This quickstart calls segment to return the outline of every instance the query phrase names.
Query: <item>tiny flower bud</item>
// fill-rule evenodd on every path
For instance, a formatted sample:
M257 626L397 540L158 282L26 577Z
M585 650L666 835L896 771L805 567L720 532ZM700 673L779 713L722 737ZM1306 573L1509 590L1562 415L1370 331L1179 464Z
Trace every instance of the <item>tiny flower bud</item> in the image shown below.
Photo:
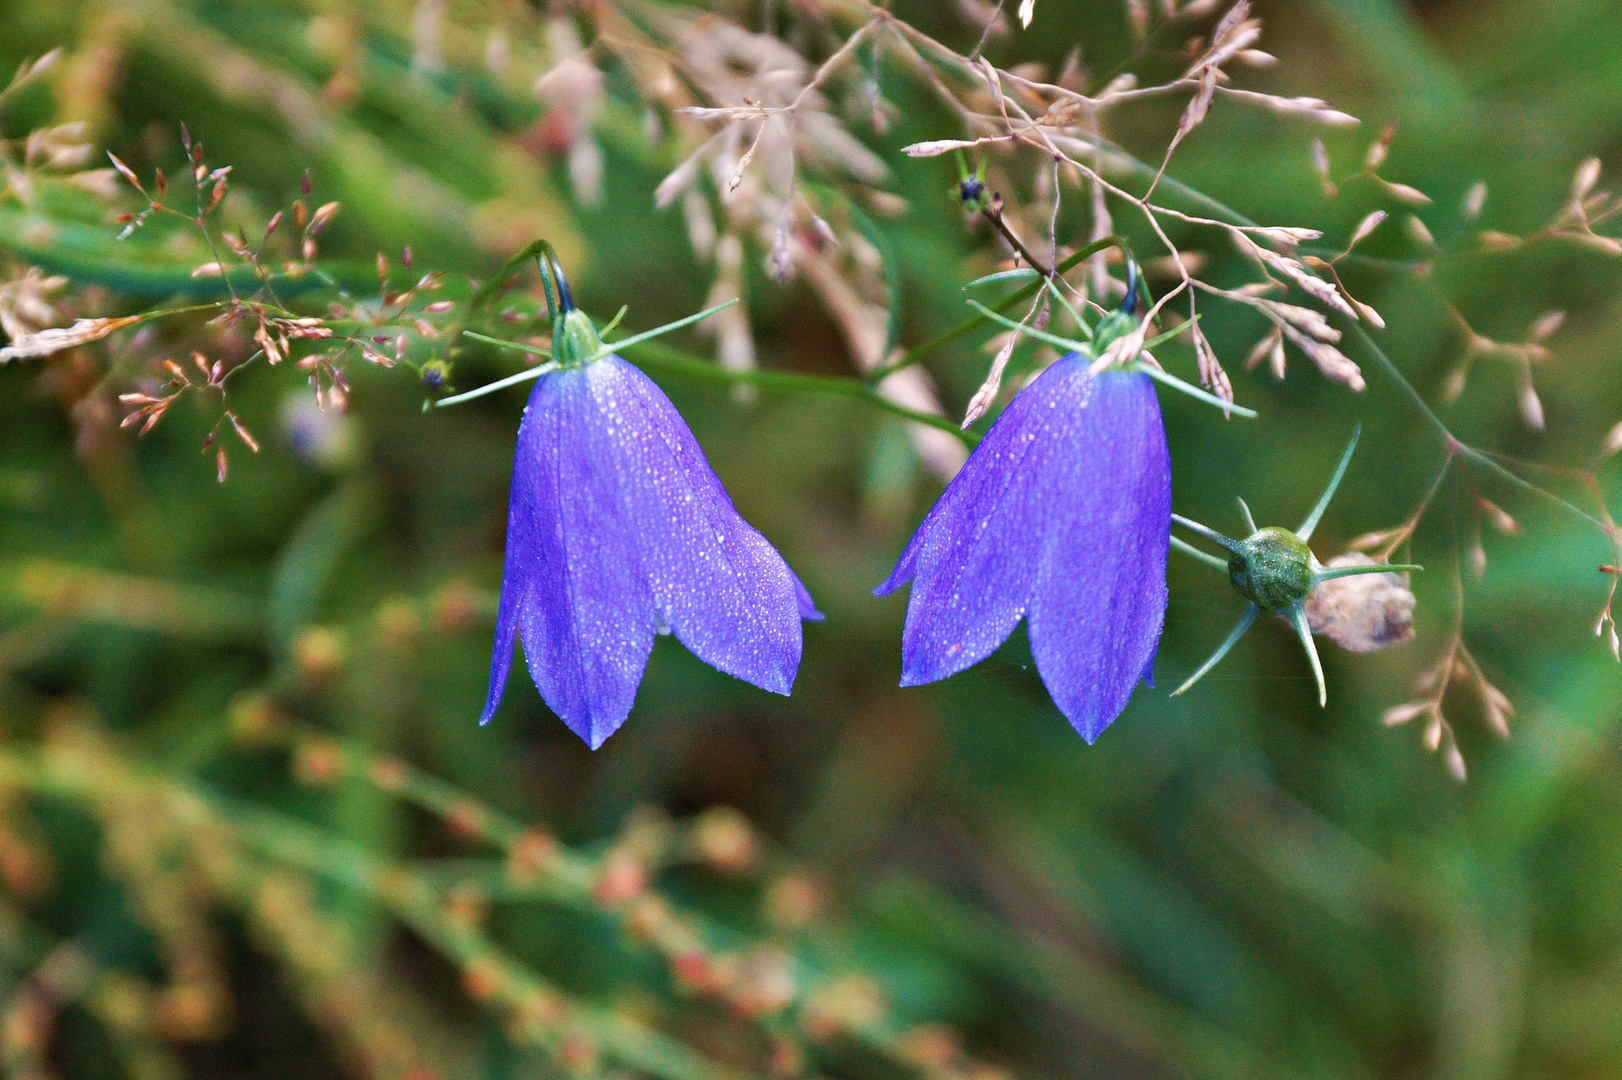
M1305 599L1312 590L1312 558L1307 544L1288 530L1275 526L1262 529L1240 543L1229 563L1230 580L1239 592L1265 610L1272 612L1287 611Z

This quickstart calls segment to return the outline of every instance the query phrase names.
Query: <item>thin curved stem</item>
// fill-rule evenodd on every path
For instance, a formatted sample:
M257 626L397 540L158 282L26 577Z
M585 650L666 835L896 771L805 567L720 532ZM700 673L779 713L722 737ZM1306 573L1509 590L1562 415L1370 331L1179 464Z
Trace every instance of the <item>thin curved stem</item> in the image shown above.
M1612 543L1616 541L1616 529L1563 498L1526 480L1494 460L1486 453L1461 442L1423 399L1389 357L1360 324L1353 323L1349 325L1353 335L1364 349L1391 378L1399 384L1443 439L1450 453L1478 464L1523 492L1537 495L1559 506L1600 530Z
M1179 687L1171 692L1173 697L1182 695L1223 659L1246 633L1259 614L1261 609L1254 603L1249 603L1237 624L1225 640L1205 663Z
M1618 542L1616 529L1564 499L1528 481L1490 459L1486 454L1461 442L1389 357L1376 343L1361 322L1347 321L1351 335L1397 385L1434 430L1441 436L1450 454L1460 456L1483 465L1502 479L1528 494L1535 494L1558 505L1601 531L1614 544ZM1231 207L1166 175L1159 186L1198 206L1207 213L1241 228L1255 228L1257 223ZM1123 148L1107 139L1100 139L1099 143L1114 152L1127 167L1145 177L1153 175L1155 168L1140 161ZM1399 269L1412 269L1408 264L1396 264ZM1302 251L1316 250L1303 246Z

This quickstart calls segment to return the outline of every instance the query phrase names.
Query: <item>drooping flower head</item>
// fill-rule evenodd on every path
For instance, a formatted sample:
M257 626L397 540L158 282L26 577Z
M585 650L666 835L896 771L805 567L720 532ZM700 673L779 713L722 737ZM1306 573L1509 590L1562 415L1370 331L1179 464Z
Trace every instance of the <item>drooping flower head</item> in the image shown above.
M988 657L1024 618L1038 671L1059 709L1089 744L1120 714L1140 677L1149 683L1167 602L1166 571L1171 515L1170 463L1159 404L1149 375L1116 367L1092 372L1093 358L1074 351L1047 369L1013 399L924 520L878 595L913 582L903 635L903 687L944 679Z
M565 279L552 263L559 292L554 306L553 365L538 379L520 423L511 488L505 564L488 698L480 723L488 722L500 701L510 668L515 635L521 640L531 675L548 706L594 749L622 725L632 706L656 633L672 633L698 657L718 669L777 694L789 694L802 650L801 618L820 618L806 590L768 540L741 519L683 419L661 389L639 369L605 350L590 319L573 306Z

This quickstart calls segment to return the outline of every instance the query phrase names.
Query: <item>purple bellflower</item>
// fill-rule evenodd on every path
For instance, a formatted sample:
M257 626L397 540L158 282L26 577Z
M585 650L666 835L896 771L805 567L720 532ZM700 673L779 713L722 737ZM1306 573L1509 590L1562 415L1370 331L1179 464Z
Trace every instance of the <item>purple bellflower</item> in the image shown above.
M1150 684L1167 602L1166 570L1171 519L1170 463L1158 399L1147 374L1111 368L1093 375L1088 357L1073 352L1046 370L1007 407L920 526L889 578L875 591L881 596L913 581L903 635L903 687L942 680L988 657L1025 618L1038 673L1061 711L1089 744L1120 714L1140 677Z
M1153 379L1244 416L1255 413L1215 398L1139 360L1145 341L1135 313L1138 278L1131 262L1128 295L1120 309L1106 317L1083 344L1019 325L971 301L982 314L1019 332L1071 350L1014 398L918 528L889 578L874 591L881 596L913 582L903 633L903 687L943 680L986 658L1025 620L1038 673L1059 709L1090 745L1121 712L1140 678L1150 684L1167 603L1166 571L1172 518L1170 458Z
M789 694L802 651L802 618L821 619L803 585L768 541L740 517L687 425L665 394L642 371L605 349L589 318L572 306L568 286L552 262L559 293L554 311L553 363L545 365L520 422L511 491L505 562L489 688L481 724L489 721L503 696L516 636L521 640L532 678L548 706L594 750L619 728L629 714L657 633L670 633L711 666L776 694Z

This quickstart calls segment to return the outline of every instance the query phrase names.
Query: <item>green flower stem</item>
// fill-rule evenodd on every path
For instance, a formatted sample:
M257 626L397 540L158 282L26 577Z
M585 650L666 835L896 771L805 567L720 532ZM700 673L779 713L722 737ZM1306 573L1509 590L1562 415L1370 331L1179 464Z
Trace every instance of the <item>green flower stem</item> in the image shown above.
M1615 545L1620 543L1616 529L1563 498L1526 480L1494 460L1484 452L1463 443L1457 438L1362 326L1352 322L1350 329L1360 346L1399 385L1432 427L1441 435L1450 455L1461 457L1480 466L1521 491L1538 496L1557 505L1598 529Z
M538 238L507 259L495 275L478 287L461 307L458 316L445 331L444 348L447 356L451 355L472 318L487 304L506 290L509 279L530 260L535 258L550 247L547 241Z
M728 385L749 385L768 392L817 394L853 398L905 419L950 433L972 448L979 443L980 435L964 430L946 417L909 408L887 399L870 383L857 380L760 369L732 370L715 363L697 359L663 345L644 343L630 346L625 357L645 368L667 372L696 380Z
M892 362L881 366L865 376L865 381L870 384L877 384L896 372L919 362L924 358L950 345L984 325L986 318L978 314L952 328L906 351ZM1063 274L1099 252L1111 247L1128 250L1124 238L1112 235L1093 242L1075 252L1054 268L1054 274ZM1039 279L1016 291L992 307L999 312L1005 312L1032 297L1046 284L1047 279Z

